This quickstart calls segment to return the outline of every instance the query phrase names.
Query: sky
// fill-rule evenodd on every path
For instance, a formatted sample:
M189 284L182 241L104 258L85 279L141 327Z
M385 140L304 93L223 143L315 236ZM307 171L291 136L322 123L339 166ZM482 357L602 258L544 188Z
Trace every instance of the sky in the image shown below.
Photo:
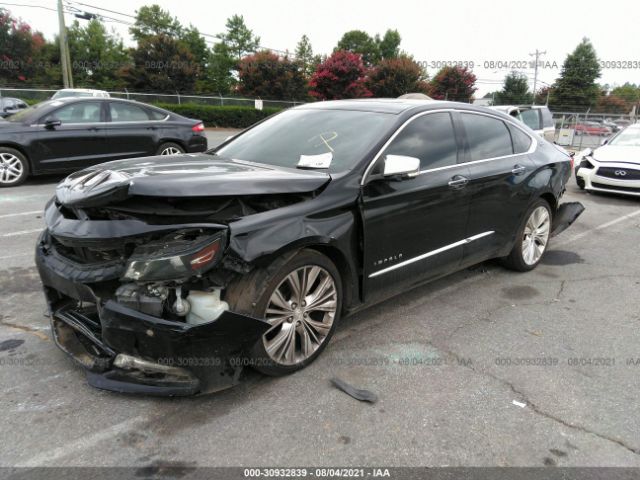
M538 88L552 83L559 75L564 59L586 35L592 42L599 57L605 63L599 83L615 86L627 82L640 83L640 48L638 44L638 28L640 17L640 0L619 0L609 5L586 2L538 0L534 2L458 0L454 2L431 2L407 0L384 2L369 0L324 0L320 1L290 0L236 0L232 1L154 0L177 17L183 25L192 24L202 32L213 35L225 31L225 20L233 14L243 14L246 23L261 39L261 45L272 49L293 51L301 36L305 33L310 39L315 53L330 53L344 32L354 29L364 30L370 34L383 33L389 28L398 30L402 37L401 48L426 66L428 75L432 76L444 62L472 62L474 72L478 78L476 97L501 88L504 77L514 68L528 75L532 88L534 73L531 52L542 51ZM41 7L56 8L57 0L0 0L0 4L51 39L58 30L56 13ZM155 2L140 0L110 0L106 3L95 0L64 0L68 5L128 22L134 21L130 17L98 10L89 5L132 16L139 7ZM108 20L108 24L130 45L128 26ZM70 24L75 17L67 13L66 20Z

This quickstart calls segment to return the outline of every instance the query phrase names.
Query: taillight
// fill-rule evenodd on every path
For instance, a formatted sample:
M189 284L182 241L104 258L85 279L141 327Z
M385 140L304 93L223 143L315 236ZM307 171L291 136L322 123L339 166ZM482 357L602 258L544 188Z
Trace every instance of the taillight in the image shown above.
M198 123L192 127L192 131L195 133L200 133L204 132L205 128L203 123Z

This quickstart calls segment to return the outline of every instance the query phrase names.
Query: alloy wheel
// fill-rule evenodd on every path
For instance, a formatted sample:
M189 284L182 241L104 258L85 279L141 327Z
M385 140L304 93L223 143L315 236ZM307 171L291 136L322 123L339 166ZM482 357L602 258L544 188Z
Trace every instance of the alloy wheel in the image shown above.
M292 271L275 289L268 302L264 317L273 326L263 337L264 348L272 361L282 365L293 365L308 359L322 345L330 331L335 318L338 304L338 294L333 277L322 267L315 265L308 265Z
M540 259L544 253L548 244L551 222L549 212L544 206L539 206L530 215L525 226L524 233L524 237L522 243L522 258L527 265L535 265Z
M10 184L15 182L23 175L24 167L21 160L13 154L4 152L6 153L0 153L0 183L5 184Z
M167 147L161 151L161 155L178 155L182 153L183 152L179 149L175 147Z

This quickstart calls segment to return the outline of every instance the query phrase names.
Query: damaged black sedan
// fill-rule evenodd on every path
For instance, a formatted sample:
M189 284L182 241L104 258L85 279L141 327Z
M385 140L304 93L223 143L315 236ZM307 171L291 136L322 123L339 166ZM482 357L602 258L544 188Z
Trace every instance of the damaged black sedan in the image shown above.
M502 258L506 266L521 271L532 270L544 256L551 237L571 224L584 208L579 204L559 204L572 170L569 155L503 114L463 104L416 100L363 100L327 102L301 106L270 117L207 153L109 162L74 174L61 183L46 209L46 229L37 243L36 260L50 309L53 335L58 346L88 370L89 384L110 390L167 395L185 395L225 388L238 382L242 367L249 365L267 374L280 375L299 370L313 361L327 345L341 317L424 282L492 258Z

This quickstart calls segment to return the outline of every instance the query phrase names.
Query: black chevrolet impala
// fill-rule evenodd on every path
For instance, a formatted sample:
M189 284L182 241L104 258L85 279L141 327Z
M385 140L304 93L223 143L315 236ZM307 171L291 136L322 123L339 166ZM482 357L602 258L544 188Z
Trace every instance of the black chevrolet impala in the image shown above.
M204 126L200 120L192 120L162 109L137 102L108 98L76 98L59 99L43 102L9 116L6 121L0 121L0 187L18 186L30 175L76 171L109 160L156 155L170 155L188 152L204 152L207 148L207 141L204 135Z
M537 267L553 236L569 226L584 209L579 203L559 204L571 172L571 157L509 116L464 104L415 100L362 100L315 103L291 109L269 118L207 153L180 157L157 157L110 162L75 173L62 182L46 208L46 228L37 244L36 259L50 308L53 335L59 347L87 369L90 384L104 389L154 394L183 395L223 388L237 382L243 366L250 365L266 374L281 375L306 367L325 349L341 317L409 288L491 258L500 258L507 267L523 272Z

